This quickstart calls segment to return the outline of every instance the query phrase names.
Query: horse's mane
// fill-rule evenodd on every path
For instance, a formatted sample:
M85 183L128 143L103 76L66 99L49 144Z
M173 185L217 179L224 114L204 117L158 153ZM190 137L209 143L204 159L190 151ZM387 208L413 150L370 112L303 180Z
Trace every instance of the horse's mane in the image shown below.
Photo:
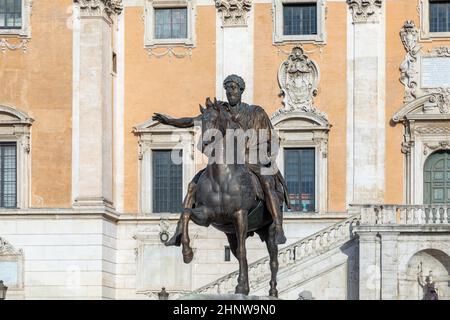
M219 126L218 130L224 132L228 129L243 129L243 127L228 103L228 102L218 100L214 97L214 102L207 98L205 103L207 111L215 110L219 115L218 122L219 120ZM200 106L201 110L204 107Z

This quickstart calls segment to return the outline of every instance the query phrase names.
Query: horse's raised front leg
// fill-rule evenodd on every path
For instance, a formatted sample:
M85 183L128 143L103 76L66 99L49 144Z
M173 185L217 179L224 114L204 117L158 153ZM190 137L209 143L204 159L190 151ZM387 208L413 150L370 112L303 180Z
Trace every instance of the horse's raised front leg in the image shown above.
M268 251L270 259L270 267L271 273L270 288L269 295L273 297L278 297L277 282L277 274L279 265L278 262L278 246L276 242L276 228L274 224L269 227L267 239L265 240Z
M239 263L239 271L238 284L235 291L236 294L241 294L248 295L250 290L249 287L248 271L248 267L246 255L246 240L248 227L247 222L247 210L240 210L235 213L235 221L234 223L236 232L237 244L237 248L236 253Z
M185 208L182 214L181 219L182 230L181 235L181 239L182 249L183 259L184 263L189 264L193 259L193 251L191 247L190 246L190 240L188 231L188 227L192 209L189 209Z
M183 260L186 264L190 263L193 259L194 254L192 249L190 246L189 227L189 221L192 220L198 225L203 226L209 226L210 222L210 214L208 210L204 207L199 207L194 209L185 208L182 214L181 219L182 230L181 237Z

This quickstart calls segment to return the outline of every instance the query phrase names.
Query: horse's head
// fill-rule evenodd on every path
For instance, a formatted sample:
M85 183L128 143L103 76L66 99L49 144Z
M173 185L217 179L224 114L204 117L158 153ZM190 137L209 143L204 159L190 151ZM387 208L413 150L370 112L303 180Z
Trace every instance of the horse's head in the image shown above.
M211 101L208 97L205 102L206 108L205 108L200 105L200 111L202 115L202 128L203 144L203 148L214 142L217 143L219 138L223 138L228 127L229 119L229 112L230 112L228 104L225 102L219 101L214 98L214 101Z

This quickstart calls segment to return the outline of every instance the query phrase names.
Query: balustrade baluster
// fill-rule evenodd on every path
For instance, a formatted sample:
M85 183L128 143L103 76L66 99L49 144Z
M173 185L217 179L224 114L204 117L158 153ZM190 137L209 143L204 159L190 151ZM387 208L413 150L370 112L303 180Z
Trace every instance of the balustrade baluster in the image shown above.
M442 223L444 224L448 224L448 208L449 207L445 206L444 211L442 215Z

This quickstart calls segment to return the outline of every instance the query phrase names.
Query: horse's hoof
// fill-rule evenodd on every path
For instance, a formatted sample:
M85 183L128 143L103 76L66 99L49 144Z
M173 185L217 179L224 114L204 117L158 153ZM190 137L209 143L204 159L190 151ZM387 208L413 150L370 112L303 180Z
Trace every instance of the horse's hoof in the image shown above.
M183 260L185 264L190 264L188 263L192 262L194 254L192 249L190 247L189 249L183 250Z
M278 290L276 289L271 289L269 292L269 296L273 297L278 298Z
M235 294L239 294L248 295L250 290L247 288L242 287L238 285L235 290Z

